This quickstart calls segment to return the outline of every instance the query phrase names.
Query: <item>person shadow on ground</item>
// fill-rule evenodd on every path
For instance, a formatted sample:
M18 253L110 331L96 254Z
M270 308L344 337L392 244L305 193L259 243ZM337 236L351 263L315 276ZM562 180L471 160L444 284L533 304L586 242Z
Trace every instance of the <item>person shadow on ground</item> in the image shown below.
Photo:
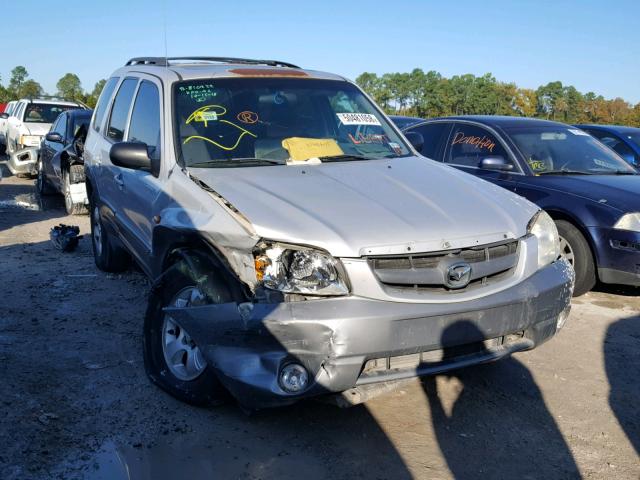
M638 455L640 455L640 415L638 411L638 400L640 396L640 315L619 320L608 327L603 346L606 371L610 387L609 400L610 407Z
M543 397L530 372L520 361L512 357L494 363L458 370L435 377L426 377L422 382L431 411L433 427L439 446L453 477L457 479L496 478L515 479L580 478L580 474L571 452L551 413L547 410ZM454 356L451 346L461 336L481 341L485 336L471 321L460 321L446 328L442 336L445 360ZM456 382L459 392L457 398L451 388L439 388L447 382Z

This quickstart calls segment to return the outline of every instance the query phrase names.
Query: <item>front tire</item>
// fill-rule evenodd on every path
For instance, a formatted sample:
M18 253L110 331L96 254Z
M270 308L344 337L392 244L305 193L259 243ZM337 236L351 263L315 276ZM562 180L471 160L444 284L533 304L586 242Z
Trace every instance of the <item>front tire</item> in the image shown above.
M208 365L201 351L187 332L182 329L163 309L168 306L184 307L228 302L232 301L231 291L223 280L215 274L216 266L197 254L188 264L184 261L179 261L168 269L150 296L144 324L144 361L147 374L154 383L177 399L193 405L202 406L218 405L224 402L229 395L219 381L212 367Z
M96 266L101 270L107 272L120 272L125 270L129 267L131 259L127 251L119 245L116 245L105 225L100 214L100 207L98 201L91 201L91 231L93 252Z
M576 297L588 292L596 285L596 272L594 259L589 244L583 235L574 225L567 221L563 220L555 220L560 238L560 244L561 252L560 257L565 259L573 266L575 273L575 284L573 296Z
M71 193L71 179L74 178L74 184L77 178L81 178L84 174L82 165L71 165L68 170L63 170L63 192L66 212L70 215L79 215L87 213L87 209L84 203L74 203Z

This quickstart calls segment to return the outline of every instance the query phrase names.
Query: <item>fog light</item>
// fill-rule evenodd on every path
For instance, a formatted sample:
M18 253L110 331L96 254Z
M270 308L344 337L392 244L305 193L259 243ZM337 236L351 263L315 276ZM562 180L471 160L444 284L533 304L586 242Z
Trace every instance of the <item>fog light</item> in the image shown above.
M557 321L557 331L558 331L563 328L569 316L571 308L572 307L568 306L559 314Z
M279 380L280 385L286 392L293 393L298 393L305 389L308 383L308 374L305 368L298 364L292 363L283 367L280 373Z

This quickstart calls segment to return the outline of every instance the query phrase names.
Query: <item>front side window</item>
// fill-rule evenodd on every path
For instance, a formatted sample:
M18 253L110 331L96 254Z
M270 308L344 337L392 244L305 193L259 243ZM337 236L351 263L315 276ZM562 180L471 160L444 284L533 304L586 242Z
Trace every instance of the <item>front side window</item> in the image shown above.
M478 126L465 124L456 124L451 135L449 137L449 150L445 161L450 164L469 167L480 168L482 160L489 158L501 157L506 161L512 163L506 151L496 137L487 130Z
M128 141L135 142L140 142L146 144L151 158L159 158L160 148L160 111L159 94L158 89L155 84L144 80L140 85L133 109L130 122L128 137Z
M541 175L548 174L632 174L636 171L611 150L588 134L581 130L560 125L552 126L508 127L504 129L524 156L526 161L535 174Z
M58 133L64 137L65 133L65 128L64 128L66 123L64 120L66 116L63 114L61 114L52 126L50 131L53 132Z
M353 85L348 82L302 78L227 78L179 82L173 87L176 138L182 161L186 166L231 166L272 164L319 159L323 161L344 161L386 158L411 155L409 149L371 102Z
M119 79L118 77L111 77L106 83L101 93L99 98L95 109L95 113L93 123L94 128L98 133L101 127L104 116L110 99Z
M435 160L440 160L442 159L436 158L442 144L445 140L444 135L448 133L451 124L443 122L438 122L436 123L427 124L409 128L409 132L416 132L422 135L424 142L420 152L422 155Z
M63 105L44 103L28 103L25 109L24 118L24 123L42 123L49 124L53 123L62 112L78 108L77 106L69 105Z
M124 132L130 107L138 80L133 78L127 78L122 83L114 100L107 130L107 137L117 142L122 141L124 137Z

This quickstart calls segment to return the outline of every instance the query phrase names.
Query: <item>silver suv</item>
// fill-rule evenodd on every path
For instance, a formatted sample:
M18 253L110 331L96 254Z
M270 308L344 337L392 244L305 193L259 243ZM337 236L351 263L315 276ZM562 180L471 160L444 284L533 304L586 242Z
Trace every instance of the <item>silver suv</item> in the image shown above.
M176 397L195 404L212 404L231 394L247 409L288 404L301 398L329 394L342 403L358 403L390 386L389 382L494 360L539 345L560 330L569 313L574 271L559 257L558 234L552 219L533 204L505 190L418 155L412 145L358 87L340 76L302 69L284 62L206 57L192 58L133 58L108 80L94 113L85 148L87 187L91 202L93 247L97 267L108 272L125 269L132 257L153 281L144 327L144 359L149 378ZM423 139L415 134L409 140L417 146Z

